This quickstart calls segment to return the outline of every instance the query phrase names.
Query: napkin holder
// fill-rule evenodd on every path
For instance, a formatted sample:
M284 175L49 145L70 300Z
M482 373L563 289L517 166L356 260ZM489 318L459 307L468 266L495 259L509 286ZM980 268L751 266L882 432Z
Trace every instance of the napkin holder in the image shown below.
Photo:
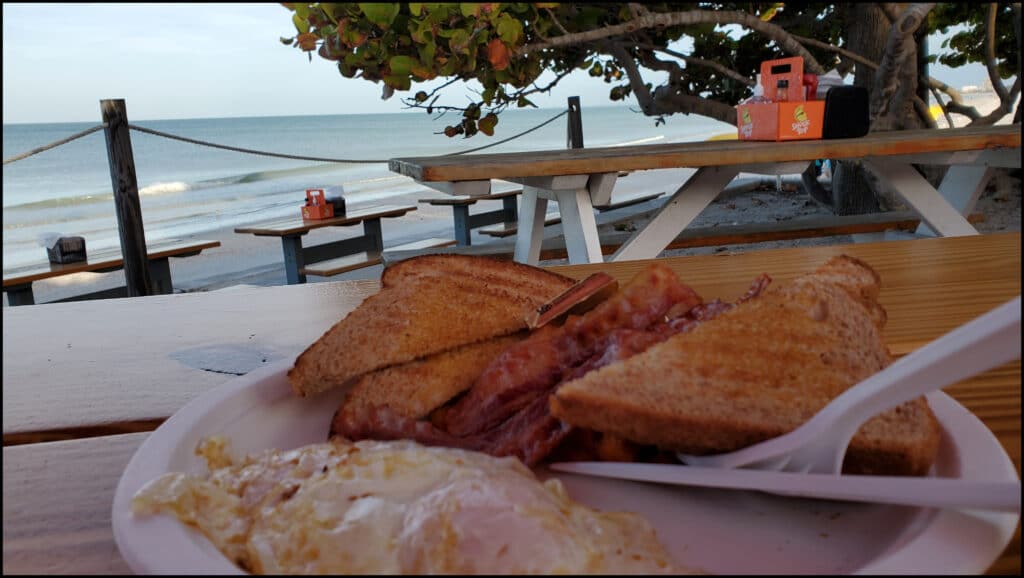
M51 263L58 264L66 264L84 261L86 260L86 252L85 239L80 236L71 236L67 237L58 237L47 249L48 258Z

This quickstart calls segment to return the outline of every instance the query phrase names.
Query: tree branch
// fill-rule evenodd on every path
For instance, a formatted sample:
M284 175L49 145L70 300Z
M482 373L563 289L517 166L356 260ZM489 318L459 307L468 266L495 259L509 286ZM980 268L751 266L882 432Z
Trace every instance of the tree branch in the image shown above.
M656 89L654 95L655 106L685 114L696 114L721 121L735 126L737 117L735 107L723 103L715 100L711 100L673 90L665 85Z
M804 44L810 45L825 50L835 52L848 59L864 65L874 70L878 69L879 65L868 59L858 54L837 46L830 44L811 38L801 36L793 34L793 38Z
M777 25L760 20L757 16L741 11L720 11L694 10L693 11L664 13L648 13L625 23L557 37L546 41L528 44L517 50L516 55L522 55L547 48L554 48L595 41L632 33L647 28L701 24L736 24L752 30L777 43L784 52L804 57L804 69L813 74L824 74L825 72L810 52L787 32Z
M916 45L913 39L913 34L922 23L935 4L931 3L919 3L910 5L893 25L889 35L883 59L876 72L876 85L878 89L871 105L871 118L873 124L890 110L891 101L901 87L899 71L905 64L909 55L913 54Z
M985 24L986 40L985 46L986 50L986 59L985 63L990 80L993 88L999 97L1002 105L1008 106L1006 103L1009 98L1006 88L1003 84L998 72L998 64L995 53L995 35L997 8L997 3L990 3Z
M566 28L560 23L555 15L551 9L545 7L545 9L549 16L561 32L565 35L570 34Z
M896 4L890 3L878 3L879 7L883 13L887 18L891 24L896 22L900 18L900 13L898 8Z
M929 87L936 89L950 96L950 101L946 106L950 112L963 115L973 120L981 117L980 113L975 107L966 105L960 92L955 89L936 79L928 77Z
M622 68L625 69L630 82L631 89L635 96L645 115L650 116L654 116L659 112L646 85L643 81L638 68L634 59L622 45L617 43L608 43L607 46L609 52L619 63Z
M938 90L933 86L929 84L929 88L933 96L940 107L945 118L948 124L949 128L953 128L954 124L951 116L945 105L942 101Z
M972 126L978 125L983 126L991 125L997 122L1006 115L1010 113L1013 102L1017 97L1020 92L1021 86L1020 76L1018 76L1006 99L1000 101L1000 105L988 114L984 116L973 120L970 124Z
M716 62L690 56L656 45L644 43L639 43L635 46L648 50L661 52L680 59L688 64L707 67L712 69L739 82L748 86L754 86L756 81L748 78L739 73Z

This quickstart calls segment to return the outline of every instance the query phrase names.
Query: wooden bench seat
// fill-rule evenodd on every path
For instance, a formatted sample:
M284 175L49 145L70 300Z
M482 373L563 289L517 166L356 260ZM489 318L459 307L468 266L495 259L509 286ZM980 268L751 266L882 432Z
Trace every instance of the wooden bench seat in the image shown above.
M8 293L8 301L10 306L34 304L32 282L84 272L104 273L118 270L125 266L120 247L104 249L97 251L87 251L87 259L79 262L63 264L54 264L47 261L30 266L3 271L3 290ZM185 240L173 239L153 242L147 245L147 255L153 288L157 294L168 294L173 291L168 258L184 258L200 254L204 250L221 246L220 241L204 240ZM96 298L127 297L127 288L121 287L112 289L81 295L61 300L66 301Z
M603 205L594 205L594 208L601 212L606 212L639 204L655 199L663 195L664 191L620 200ZM518 224L517 223L506 223L501 225L480 230L480 233L495 237L503 238L515 235L518 230ZM548 215L543 226L548 226L560 223L562 219L558 216Z
M498 223L515 223L518 217L517 196L522 193L522 189L515 189L482 196L452 196L441 198L420 199L419 202L437 206L450 206L453 211L453 226L457 245L468 246L472 244L471 230ZM469 211L469 207L480 201L502 200L502 209L472 214Z
M606 212L646 202L658 198L664 194L664 192L660 192L658 193L643 195L620 200L603 205L594 205L594 208L602 212Z
M912 212L901 211L860 215L825 217L810 217L774 223L753 223L686 229L667 245L665 250L730 245L735 245L831 236L878 233L891 231L914 232L921 223L920 218ZM512 260L514 247L511 241L502 241L470 248L453 248L442 251ZM567 255L564 237L543 239L540 255L542 261L565 259ZM604 255L612 254L628 239L631 233L615 231L601 236L601 248ZM385 255L385 265L418 255L417 251L395 252ZM984 222L984 215L979 213L967 215L967 220L972 223Z
M382 251L365 251L333 259L318 262L301 268L300 272L305 275L328 277L383 263ZM384 251L422 251L427 249L450 246L455 244L455 239L439 238L430 238L388 248Z
M513 236L518 232L518 222L506 223L491 227L480 229L480 233L490 236L502 238ZM550 226L561 222L561 217L556 215L548 215L545 220L544 226Z
M517 196L522 193L522 189L515 189L506 191L493 193L489 195L477 196L460 195L437 198L419 199L418 202L438 206L465 206L472 205L479 201L498 200Z

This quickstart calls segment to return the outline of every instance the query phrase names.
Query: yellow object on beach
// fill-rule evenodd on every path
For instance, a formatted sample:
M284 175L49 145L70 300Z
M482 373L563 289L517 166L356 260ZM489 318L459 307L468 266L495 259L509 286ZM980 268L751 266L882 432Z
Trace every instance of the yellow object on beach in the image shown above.
M735 140L738 138L738 137L736 132L731 132L727 133L724 133L712 136L705 140L709 141Z

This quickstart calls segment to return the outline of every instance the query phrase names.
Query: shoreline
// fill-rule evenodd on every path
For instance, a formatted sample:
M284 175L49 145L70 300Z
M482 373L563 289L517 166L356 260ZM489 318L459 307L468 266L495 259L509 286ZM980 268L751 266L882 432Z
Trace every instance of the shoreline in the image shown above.
M191 239L218 240L222 245L192 257L169 260L175 293L219 290L238 285L274 286L286 284L280 238L235 233L232 227L187 237ZM703 227L784 221L803 217L832 216L831 209L815 202L798 188L786 183L780 192L773 186L721 195L698 216L690 226ZM386 247L432 237L454 238L451 207L418 203L418 199L447 197L443 193L424 188L416 192L391 198L388 203L415 205L417 209L397 218L382 220L382 230ZM637 206L647 210L637 214L623 208L608 214L613 223L599 226L601 234L614 230L629 230L644 225L653 207L660 206L694 170L690 169L667 169L637 172L620 179L615 188L615 197L624 198L654 192L665 192L659 199ZM981 233L1021 231L1021 191L1019 179L1003 176L1004 182L992 181L973 212L984 214L986 220L975 225ZM113 288L124 284L123 270L106 273L81 273L33 283L37 304L93 291ZM852 235L663 251L659 257L747 251L772 248L853 243ZM362 233L362 226L332 227L312 231L304 237L304 245L308 246L356 236ZM357 279L378 279L384 266L375 265L332 277L307 277L310 283ZM472 210L478 212L500 208L500 201L477 203ZM473 246L503 241L483 236L474 229ZM560 224L545 229L545 238L560 234ZM543 265L562 264L567 260L545 261ZM740 175L757 178L762 175ZM503 182L498 190L507 188Z

